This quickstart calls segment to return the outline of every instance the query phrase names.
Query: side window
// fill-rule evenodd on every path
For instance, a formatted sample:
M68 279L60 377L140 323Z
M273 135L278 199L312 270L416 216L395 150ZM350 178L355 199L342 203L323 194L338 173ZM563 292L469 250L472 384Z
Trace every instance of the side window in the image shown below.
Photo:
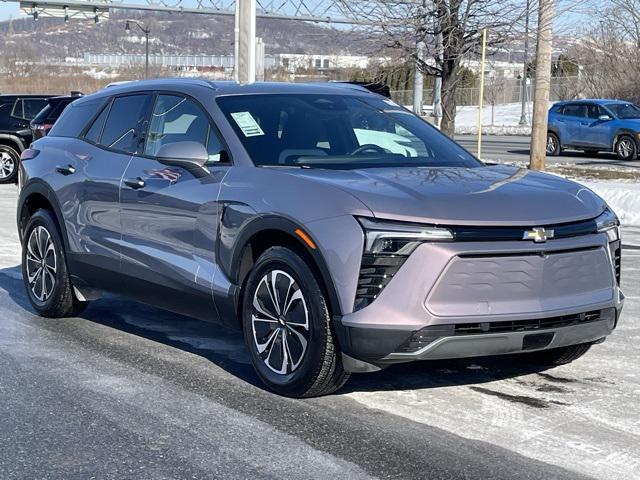
M209 154L209 162L218 162L222 160L221 152L223 149L220 141L215 131L211 126L208 117L200 106L192 100L181 96L160 94L157 98L151 119L145 149L145 155L155 156L161 147L166 144L184 141L190 141L197 142L206 147Z
M139 94L135 95L129 95L115 98L109 111L107 120L102 133L100 144L108 148L122 151L130 153L135 153L138 145L138 135L137 128L144 114L145 105L149 95L145 94Z
M18 118L23 118L23 100L19 99L15 101L11 114L11 116Z
M586 116L586 106L579 104L571 104L565 106L563 112L564 115L576 117L585 118Z
M79 137L89 122L94 116L105 101L104 97L96 100L77 102L70 104L62 113L60 117L55 123L48 136L67 137Z
M47 100L43 99L23 99L23 118L27 120L31 120L48 104Z
M93 122L91 126L85 135L85 139L93 143L99 143L103 128L107 115L109 111L109 104L107 104Z
M593 104L589 104L587 107L587 114L588 118L593 119L597 119L601 116L606 114L606 113L603 108L597 105Z

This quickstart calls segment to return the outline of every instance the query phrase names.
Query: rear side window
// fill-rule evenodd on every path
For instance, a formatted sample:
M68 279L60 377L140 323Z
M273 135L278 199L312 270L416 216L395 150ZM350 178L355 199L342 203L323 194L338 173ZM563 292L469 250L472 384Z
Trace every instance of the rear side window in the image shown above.
M73 100L69 99L70 100L62 100L53 105L49 105L51 108L47 116L47 120L54 122L58 119L64 110Z
M563 110L563 114L568 116L579 117L583 118L586 117L586 105L575 104L571 105L571 104L565 106Z
M60 117L51 130L48 136L67 137L79 137L81 133L106 100L102 98L95 100L71 103L70 107L65 109Z
M103 109L91 126L85 135L85 139L93 143L99 143L101 134L103 129L106 118L109 111L109 107L107 104Z
M110 109L99 143L108 148L123 151L129 153L135 153L138 145L138 140L137 127L143 118L145 111L145 106L149 97L146 93L145 94L131 95L115 98Z
M27 120L31 120L48 104L47 100L43 99L23 99L23 118Z

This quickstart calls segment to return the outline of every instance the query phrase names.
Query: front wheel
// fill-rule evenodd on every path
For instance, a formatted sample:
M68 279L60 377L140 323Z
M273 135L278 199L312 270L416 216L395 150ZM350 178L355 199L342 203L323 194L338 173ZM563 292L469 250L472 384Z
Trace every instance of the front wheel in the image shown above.
M633 138L627 135L623 135L617 140L615 150L616 154L620 160L626 161L633 160L637 157L637 148L636 143Z
M243 327L245 341L254 367L258 375L268 388L281 395L302 398L329 394L340 388L349 378L342 365L340 352L332 331L329 312L324 292L310 267L296 252L283 247L271 247L259 257L248 277L243 296Z
M548 132L547 138L546 149L546 156L557 156L560 154L561 150L560 142L559 138L556 134L552 132Z
M22 270L24 282L30 302L39 315L52 318L70 317L79 314L86 306L86 302L81 301L76 297L71 284L66 266L65 254L62 240L55 221L50 212L46 210L38 210L29 220L25 230L22 251Z
M0 145L0 184L13 183L17 182L20 155L16 150L11 147L4 145Z

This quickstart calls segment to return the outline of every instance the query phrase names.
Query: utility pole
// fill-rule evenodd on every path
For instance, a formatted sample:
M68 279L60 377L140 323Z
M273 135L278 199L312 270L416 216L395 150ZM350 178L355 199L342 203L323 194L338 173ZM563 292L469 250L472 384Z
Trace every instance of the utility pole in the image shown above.
M423 41L419 39L416 46L416 57L414 72L414 80L413 103L413 110L416 115L422 116L424 80L424 76L419 63L424 62L424 54L425 46Z
M552 49L553 21L554 0L539 0L539 10L538 31L536 55L535 86L530 160L529 169L544 170L546 153L548 117L548 105L550 92Z
M244 83L251 83L255 82L256 76L256 0L236 0L236 27L235 50L236 54L235 61L235 76L237 82Z
M527 108L528 96L527 78L528 64L529 29L530 0L526 0L525 23L524 52L522 82L522 90L521 97L522 95L521 117L519 123L521 125L527 125L528 123L526 112Z
M442 116L442 76L436 75L434 83L433 106L433 116L435 124L439 127ZM439 30L436 36L436 58L437 56L436 64L437 68L442 68L442 61L443 41L442 34Z
M486 50L487 38L487 30L485 27L482 31L482 42L481 49L482 47L480 70L479 104L478 109L477 126L478 130L477 147L477 157L481 160L482 138L482 124L483 108L484 94Z

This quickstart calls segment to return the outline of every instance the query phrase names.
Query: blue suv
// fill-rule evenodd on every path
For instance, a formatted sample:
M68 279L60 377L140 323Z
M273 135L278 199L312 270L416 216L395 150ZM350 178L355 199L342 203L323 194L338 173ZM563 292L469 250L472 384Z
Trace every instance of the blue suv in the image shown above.
M600 152L613 152L622 160L635 160L638 156L640 137L640 107L628 102L616 100L588 100L568 101L556 103L549 111L549 121L546 152L548 156L555 156L560 154L563 149L583 150L586 154L596 154Z

